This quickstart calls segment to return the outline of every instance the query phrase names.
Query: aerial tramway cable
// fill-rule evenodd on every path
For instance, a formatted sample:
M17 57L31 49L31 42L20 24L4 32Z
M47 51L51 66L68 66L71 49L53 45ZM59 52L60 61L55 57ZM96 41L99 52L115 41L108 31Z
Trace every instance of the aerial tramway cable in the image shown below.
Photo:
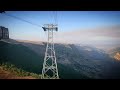
M14 18L18 20L21 20L22 21L30 24L38 27L43 27L41 25L37 24L34 23L29 21L16 16L9 14L5 12L3 13L1 14L3 14L10 17ZM57 15L57 11L53 11L53 18L56 26L57 24L58 26ZM46 31L45 34L46 36Z
M27 20L23 19L19 17L17 17L13 15L6 13L4 13L4 15L17 19L30 24L33 25L34 25L38 27L42 27L42 26L31 22Z

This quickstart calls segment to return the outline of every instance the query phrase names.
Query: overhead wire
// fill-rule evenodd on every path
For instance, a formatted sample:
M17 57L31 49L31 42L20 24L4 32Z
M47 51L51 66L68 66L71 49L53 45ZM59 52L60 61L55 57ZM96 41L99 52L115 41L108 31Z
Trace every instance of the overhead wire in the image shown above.
M19 17L17 17L13 15L6 13L4 13L4 15L9 16L13 18L17 19L30 24L33 25L37 26L38 27L43 27L41 25L37 24L34 23L27 20L23 19Z
M40 25L29 21L16 16L9 14L5 12L4 15L8 16L21 21L28 23L37 27L43 27Z
M57 15L57 11L53 11L54 22L56 26L57 25L58 28L58 20L56 19L58 19ZM55 38L53 39L57 40L58 36L57 32L54 32L54 36Z
M57 21L58 23L57 18L57 11L53 11L53 15L55 24L57 25L58 24Z
M56 14L56 23L58 26L58 21L57 12L57 10L55 16Z
M53 13L53 17L52 18L53 18L53 24L58 25L58 21L57 21L57 11L53 11L52 13ZM45 32L45 37L47 38L47 32ZM54 33L56 37L57 36L56 34L58 33ZM51 12L50 12L51 13ZM51 14L50 14L51 15Z
M41 25L37 24L34 23L27 20L23 19L19 17L17 17L13 15L9 14L5 12L4 14L3 12L4 15L14 18L18 20L21 20L22 21L30 24L38 27L43 27ZM57 15L57 11L53 11L53 16L55 24L58 25ZM47 34L46 32L45 35Z

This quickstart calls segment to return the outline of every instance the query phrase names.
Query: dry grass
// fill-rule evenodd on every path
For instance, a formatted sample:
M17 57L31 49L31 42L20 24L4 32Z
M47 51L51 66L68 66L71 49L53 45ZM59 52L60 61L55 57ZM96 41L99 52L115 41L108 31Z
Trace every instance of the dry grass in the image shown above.
M21 69L19 69L12 65L5 63L7 64L1 64L0 67L0 79L39 79L40 77L40 76L34 73L27 72Z

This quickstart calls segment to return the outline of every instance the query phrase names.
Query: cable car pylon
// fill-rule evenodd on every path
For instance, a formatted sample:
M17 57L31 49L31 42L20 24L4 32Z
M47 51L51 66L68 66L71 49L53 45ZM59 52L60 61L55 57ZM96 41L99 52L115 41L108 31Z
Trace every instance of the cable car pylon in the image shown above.
M57 25L49 24L45 24L44 27L42 27L44 31L48 32L47 33L47 37L48 39L46 48L44 60L43 64L42 75L42 79L59 79L58 71L57 66L56 58L54 46L53 37L54 31L58 31L58 29Z

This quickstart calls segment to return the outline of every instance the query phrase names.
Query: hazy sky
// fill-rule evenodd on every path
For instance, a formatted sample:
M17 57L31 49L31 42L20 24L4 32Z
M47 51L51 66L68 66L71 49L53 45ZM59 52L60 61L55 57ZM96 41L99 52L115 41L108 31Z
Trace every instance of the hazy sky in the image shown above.
M95 43L96 45L100 44L105 45L120 45L120 11L57 11L57 18L59 31L57 32L55 36L56 36L55 41L58 42L63 42L80 43L91 44ZM9 28L10 33L10 37L14 39L31 40L38 41L45 40L45 34L42 29L41 27L38 27L22 21L9 16L3 15L5 14L0 14L0 25ZM20 18L24 19L33 23L41 25L49 23L55 23L55 21L54 19L56 15L56 13L52 11L7 11L6 13L13 15Z

